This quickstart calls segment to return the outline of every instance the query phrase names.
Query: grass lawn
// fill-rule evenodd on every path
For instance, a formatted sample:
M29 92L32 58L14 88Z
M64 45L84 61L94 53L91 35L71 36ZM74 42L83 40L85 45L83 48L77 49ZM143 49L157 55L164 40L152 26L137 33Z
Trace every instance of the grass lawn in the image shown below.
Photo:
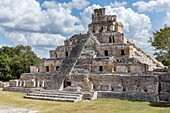
M9 106L23 108L27 108L40 111L40 113L170 113L170 104L160 103L141 102L137 101L131 101L115 99L98 99L90 102L82 101L75 103L59 102L51 101L33 100L29 99L25 99L22 97L26 94L24 93L19 93L3 91L0 88L0 106Z

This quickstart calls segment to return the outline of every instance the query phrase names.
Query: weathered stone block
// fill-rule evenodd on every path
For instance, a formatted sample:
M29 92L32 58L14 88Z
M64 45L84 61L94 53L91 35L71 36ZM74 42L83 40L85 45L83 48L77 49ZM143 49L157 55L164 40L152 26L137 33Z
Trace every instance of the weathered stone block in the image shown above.
M126 87L126 92L129 92L134 93L139 91L136 89L138 89L136 85L133 85Z
M119 83L119 85L113 87L113 91L116 92L122 92L123 90L123 85L122 87Z
M47 88L48 86L51 82L47 80L45 81L44 82L44 88Z
M19 80L10 80L9 82L9 86L12 87L18 87L19 85Z
M29 80L31 81L26 81L26 83L25 87L30 88L36 87L36 81L34 80Z
M159 97L160 101L169 101L170 95L170 93L166 92L160 92Z
M159 80L162 82L170 82L170 73L163 73L165 74L161 74L159 77Z
M170 92L170 82L161 82L161 91L164 92Z
M99 90L104 91L110 91L111 89L111 85L109 84L100 84L98 87Z
M80 92L81 88L82 87L74 86L69 86L63 89L65 91L69 91Z

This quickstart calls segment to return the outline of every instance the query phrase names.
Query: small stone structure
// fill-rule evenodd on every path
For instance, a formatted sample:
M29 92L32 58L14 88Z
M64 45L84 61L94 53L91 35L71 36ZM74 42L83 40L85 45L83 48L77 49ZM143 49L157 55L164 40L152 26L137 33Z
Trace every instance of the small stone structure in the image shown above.
M169 72L156 72L156 70L166 70L164 65L152 57L147 54L140 48L135 44L124 36L123 29L123 24L117 21L116 15L106 15L104 7L99 9L95 9L92 15L92 23L88 25L89 30L88 30L87 34L79 34L75 35L70 38L65 40L63 46L60 46L55 49L50 51L50 59L42 59L40 64L37 66L30 66L31 73L26 73L22 74L20 80L10 80L10 87L41 88L48 90L56 90L61 91L66 90L79 91L98 91L98 97L105 98L117 98L134 100L157 101L162 100L166 101L170 101L170 96L169 91L170 81Z
M4 82L0 81L0 88L7 87L9 86L9 82Z

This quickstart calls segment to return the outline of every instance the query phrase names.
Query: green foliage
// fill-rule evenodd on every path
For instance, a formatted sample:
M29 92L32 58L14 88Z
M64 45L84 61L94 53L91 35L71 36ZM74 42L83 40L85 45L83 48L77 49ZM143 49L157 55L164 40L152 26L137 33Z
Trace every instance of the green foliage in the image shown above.
M156 58L160 61L165 65L170 66L170 28L169 26L165 26L162 30L161 28L160 30L153 33L153 37L150 37L150 41L149 41L154 48L155 46L156 51L154 55L156 55Z
M5 46L1 48L0 49L0 80L4 80L3 81L15 78L19 78L22 73L26 73L29 72L30 66L33 65L34 65L40 62L40 58L37 57L35 53L31 50L31 47L27 46L19 45L15 47L9 47Z

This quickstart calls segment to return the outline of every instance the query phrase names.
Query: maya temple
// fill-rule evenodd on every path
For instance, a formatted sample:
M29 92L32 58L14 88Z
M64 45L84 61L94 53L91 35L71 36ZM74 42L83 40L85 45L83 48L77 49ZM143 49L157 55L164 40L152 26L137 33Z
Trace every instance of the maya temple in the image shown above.
M85 99L92 100L98 98L115 98L133 100L156 101L170 101L170 78L169 69L167 68L161 63L146 53L140 48L126 37L123 32L123 24L117 21L116 15L105 15L105 8L101 8L99 9L95 9L92 15L92 22L88 26L88 30L87 34L78 34L74 35L70 38L65 40L63 46L59 46L54 50L50 50L50 59L42 59L40 64L35 66L30 66L30 73L23 73L19 80L10 80L10 86L3 89L5 90L10 91L19 91L28 93L25 98L62 101L76 102L80 100Z

